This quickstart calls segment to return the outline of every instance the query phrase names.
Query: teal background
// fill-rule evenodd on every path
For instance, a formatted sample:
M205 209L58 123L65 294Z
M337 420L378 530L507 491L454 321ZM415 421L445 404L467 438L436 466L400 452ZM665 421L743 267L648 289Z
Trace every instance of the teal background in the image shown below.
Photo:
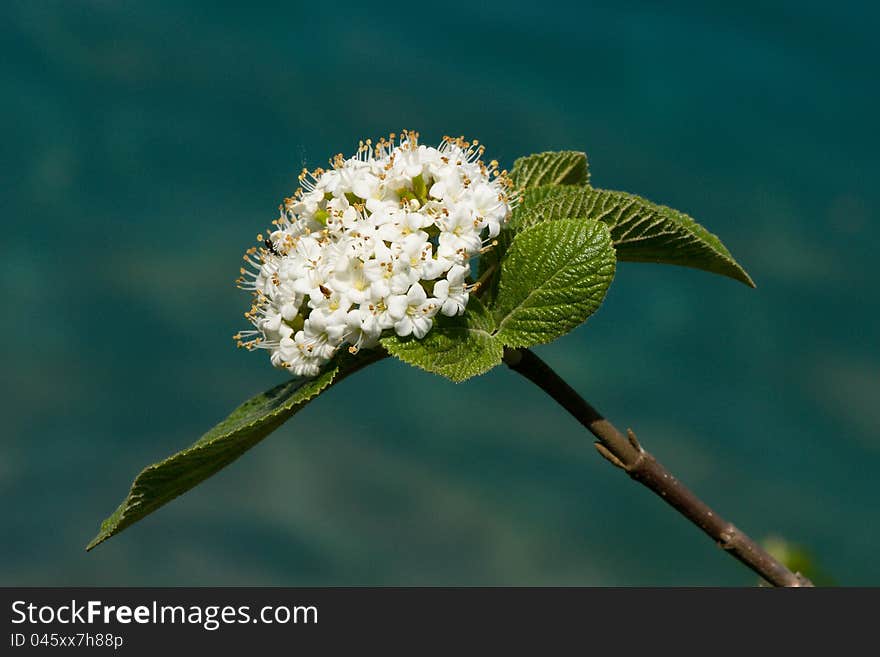
M386 3L369 7L356 2L222 6L213 3L4 2L0 11L2 219L3 381L0 451L0 585L318 585L373 584L738 585L756 581L682 519L597 457L586 434L539 391L503 368L458 387L392 360L373 367L334 389L230 468L88 555L82 549L143 467L187 445L244 399L285 379L262 356L235 350L230 336L242 326L248 297L233 286L241 254L295 186L295 173L365 139L412 127L429 143L448 133L479 138L504 163L534 151L568 148L588 151L595 185L632 191L688 212L720 236L758 282L757 291L705 272L624 262L601 311L577 331L537 352L619 425L635 427L646 446L711 504L759 539L779 534L807 548L839 584L880 584L877 469L880 446L880 309L877 302L878 158L877 11L863 3L743 2L710 8L704 3Z

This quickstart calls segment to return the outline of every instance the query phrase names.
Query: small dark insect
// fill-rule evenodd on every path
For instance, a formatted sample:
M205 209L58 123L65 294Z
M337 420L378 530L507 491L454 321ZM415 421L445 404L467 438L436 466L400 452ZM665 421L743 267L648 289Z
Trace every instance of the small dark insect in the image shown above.
M267 250L272 254L277 256L280 255L276 249L272 240L268 238L264 240L264 244Z

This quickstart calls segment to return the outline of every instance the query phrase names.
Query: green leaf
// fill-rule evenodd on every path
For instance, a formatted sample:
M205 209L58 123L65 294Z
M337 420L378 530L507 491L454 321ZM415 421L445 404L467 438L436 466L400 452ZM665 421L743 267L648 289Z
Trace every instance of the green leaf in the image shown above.
M526 189L523 193L517 206L513 211L506 225L503 226L497 238L497 244L479 257L478 271L481 278L491 269L496 270L504 254L517 233L535 223L536 210L543 201L570 188L566 186L556 185L543 185ZM484 281L481 294L484 301L490 305L497 295L497 288L498 278L497 273Z
M534 211L536 220L550 220L577 217L601 221L609 226L618 259L625 261L664 263L691 267L728 276L754 288L754 283L744 269L736 262L717 236L709 232L687 215L668 207L656 204L634 195L623 192L585 188L567 188L542 201Z
M502 362L503 346L491 336L495 326L493 318L477 297L472 295L464 314L456 317L437 316L433 328L422 338L390 336L382 339L381 343L390 354L409 364L458 382L486 372Z
M551 199L564 195L574 189L579 189L568 185L561 185L549 184L529 188L524 191L517 206L514 210L506 227L511 233L511 240L515 234L543 220L539 218L538 209Z
M546 185L585 185L589 183L589 174L586 153L574 151L559 151L538 153L517 159L511 172L511 178L516 188L528 188Z
M548 342L568 332L586 320L601 304L614 275L616 260L607 226L599 222L563 219L558 221L541 223L524 230L514 240L502 264L496 308L497 336L506 346L523 347Z
M494 248L480 256L478 269L482 279L485 272L496 268L516 234L536 222L535 210L541 202L557 194L573 185L586 185L590 181L586 153L573 151L539 153L517 159L510 175L516 188L522 191L519 201L508 222L501 230ZM497 294L497 274L485 280L482 295L487 304L492 304Z
M350 374L384 356L380 350L357 358L348 357L316 377L289 381L252 398L233 411L226 419L209 431L190 447L144 469L135 479L128 495L112 515L102 523L99 532L85 549L91 549L195 486L238 458L277 428L326 388L336 384Z

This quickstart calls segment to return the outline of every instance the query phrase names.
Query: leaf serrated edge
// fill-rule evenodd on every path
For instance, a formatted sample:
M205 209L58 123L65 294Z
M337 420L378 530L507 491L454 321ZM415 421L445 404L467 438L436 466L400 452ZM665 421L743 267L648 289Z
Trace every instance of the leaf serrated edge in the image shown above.
M84 549L88 552L153 511L139 517L135 512L142 506L144 494L138 491L144 483L143 478L156 471L177 459L187 457L202 450L214 448L238 434L252 429L264 423L258 418L246 424L224 433L208 441L203 442L205 437L210 434L210 430L190 446L166 458L143 469L133 480L129 492L114 512L102 522L98 533ZM354 361L349 360L350 366L346 368L343 364L337 363L333 368L304 383L308 385L323 376L330 375L325 382L310 393L294 402L285 402L264 417L266 432L255 439L253 444L247 447L246 451L264 439L294 414L302 406L321 393L364 367L386 357L387 353L383 350L378 349L369 355ZM155 511L192 488L186 488L162 501L155 507ZM216 469L221 469L238 458L239 454ZM237 412L233 410L230 416Z
M687 214L671 207L656 203L632 193L620 191L595 188L571 188L550 196L538 203L534 209L534 214L544 218L540 220L552 220L556 218L571 218L571 214L578 203L576 199L582 194L596 196L585 203L587 213L594 213L598 208L598 213L584 218L604 223L610 226L612 231L620 225L615 217L623 217L629 208L641 206L660 220L664 220L663 214L668 213L682 221L678 225L689 235L681 237L710 249L726 267L715 267L711 268L664 261L659 258L641 257L633 257L625 252L618 251L618 259L624 261L686 266L726 276L755 289L756 285L748 273L733 257L720 238ZM625 201L626 205L606 208L603 203L603 194L612 199ZM657 235L652 235L651 239L661 235L676 236L674 231L665 230ZM615 247L627 242L623 240L615 240ZM613 226L608 220L614 221Z
M525 189L538 186L567 184L578 185L583 184L588 186L590 179L589 161L585 152L579 151L566 150L564 151L545 151L520 157L515 160L511 172L511 176L517 187ZM543 182L539 185L534 183L535 173L541 165L555 156L559 157L563 156L571 158L571 164L561 172L553 170L553 180ZM576 183L563 183L566 177L579 166L582 161L585 171L584 180ZM521 171L520 168L531 164L530 168Z

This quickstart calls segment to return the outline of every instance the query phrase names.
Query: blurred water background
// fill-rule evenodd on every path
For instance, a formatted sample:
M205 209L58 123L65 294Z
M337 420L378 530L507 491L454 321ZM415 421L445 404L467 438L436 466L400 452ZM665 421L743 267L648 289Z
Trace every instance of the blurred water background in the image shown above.
M687 523L596 455L586 434L539 391L503 368L460 387L394 361L382 362L341 385L228 469L88 555L82 549L143 467L189 444L242 400L285 379L260 355L235 350L230 336L242 326L248 297L233 286L242 252L273 217L302 165L317 166L365 138L413 127L430 143L449 133L479 138L503 164L530 152L566 148L588 151L595 185L632 191L686 211L720 235L758 283L757 291L710 274L670 267L623 263L603 308L584 327L537 352L620 426L633 426L653 452L710 503L759 539L779 534L802 545L841 584L880 584L876 458L880 457L880 309L878 305L878 13L867 3L741 2L720 7L699 2L465 3L274 3L90 2L3 2L0 12L2 218L3 382L0 451L0 585L316 585L375 584L732 585L755 581Z

